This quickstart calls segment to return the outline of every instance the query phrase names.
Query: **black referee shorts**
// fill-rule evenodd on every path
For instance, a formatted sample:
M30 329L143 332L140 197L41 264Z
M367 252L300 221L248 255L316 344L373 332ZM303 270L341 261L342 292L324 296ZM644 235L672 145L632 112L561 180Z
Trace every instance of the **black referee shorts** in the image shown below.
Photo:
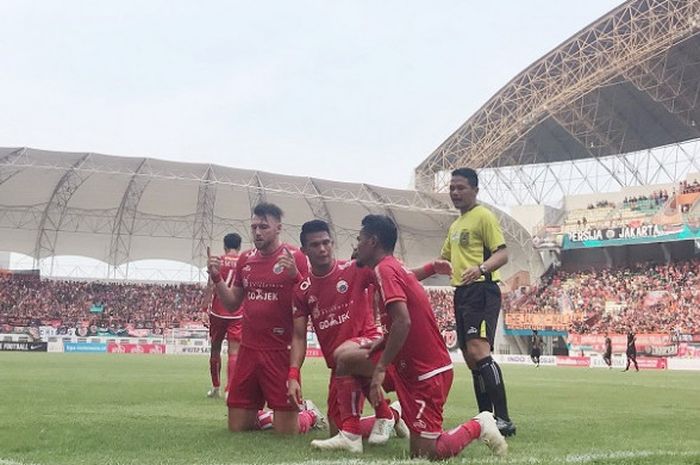
M467 341L474 338L487 339L493 351L496 330L501 306L501 292L497 282L478 282L465 286L456 287L454 295L454 305L456 329L460 348L465 349Z

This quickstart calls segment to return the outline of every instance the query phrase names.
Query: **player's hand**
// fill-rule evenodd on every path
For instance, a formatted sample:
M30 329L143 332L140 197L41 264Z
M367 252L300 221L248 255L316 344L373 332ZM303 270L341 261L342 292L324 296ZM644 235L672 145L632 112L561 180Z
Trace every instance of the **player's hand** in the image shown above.
M482 274L479 266L474 266L464 270L461 277L461 284L465 285L470 284L480 278Z
M382 387L386 374L386 369L378 364L373 373L369 389L369 399L372 406L377 407L382 402L384 402L384 396Z
M287 379L288 396L288 400L290 404L294 405L298 405L302 404L303 400L300 383L295 379Z
M278 257L277 264L281 266L287 270L289 277L294 278L298 275L298 271L294 257L292 253L285 247L283 250L283 254Z
M207 247L207 270L213 282L217 282L221 280L220 267L220 258L215 256L211 256L210 247Z
M439 259L432 262L434 269L436 274L445 275L451 275L453 271L451 263L448 261Z
M385 344L385 340L383 337L363 344L359 347L362 349L366 349L368 351L366 356L368 358L375 352L384 348Z

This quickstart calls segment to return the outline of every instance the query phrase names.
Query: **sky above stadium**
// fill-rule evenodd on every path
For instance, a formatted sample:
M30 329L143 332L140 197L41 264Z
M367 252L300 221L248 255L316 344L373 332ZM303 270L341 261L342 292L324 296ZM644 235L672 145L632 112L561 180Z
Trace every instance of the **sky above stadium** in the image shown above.
M0 84L0 145L211 163L243 168L400 188L412 187L412 170L497 91L524 68L621 2L606 0L576 1L541 0L479 1L280 1L270 2L121 0L112 2L3 0L0 4L0 55L3 61Z

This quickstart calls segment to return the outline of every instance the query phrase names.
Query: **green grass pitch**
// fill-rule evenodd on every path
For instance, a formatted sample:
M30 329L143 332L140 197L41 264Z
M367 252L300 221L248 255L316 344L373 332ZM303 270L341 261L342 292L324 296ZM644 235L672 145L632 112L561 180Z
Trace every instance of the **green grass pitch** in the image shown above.
M0 353L0 465L53 464L225 464L229 463L343 465L408 463L406 442L393 438L387 447L366 447L362 457L312 451L307 444L313 438L327 436L327 432L316 431L306 436L280 437L268 431L234 434L227 432L225 402L205 398L208 382L208 360L204 357L92 354L36 354ZM483 444L473 443L450 463L567 464L700 464L700 373L652 371L622 373L618 370L511 366L503 366L511 413L518 427L518 435L509 440L510 452L507 459L494 459ZM476 414L470 376L465 366L459 364L445 414L445 428L450 428ZM325 407L328 371L319 359L309 359L303 371L305 395Z

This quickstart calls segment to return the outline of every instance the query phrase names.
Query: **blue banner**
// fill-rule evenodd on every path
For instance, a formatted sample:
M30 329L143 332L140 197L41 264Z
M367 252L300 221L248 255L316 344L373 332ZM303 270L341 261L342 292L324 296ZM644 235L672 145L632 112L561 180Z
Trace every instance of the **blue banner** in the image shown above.
M64 352L72 352L74 353L78 352L83 353L96 353L107 352L107 345L104 343L97 343L75 342L64 342Z
M600 247L619 246L691 240L700 238L700 229L686 224L674 226L650 225L644 225L636 227L622 227L603 229L592 229L573 232L565 235L562 246L563 250Z

